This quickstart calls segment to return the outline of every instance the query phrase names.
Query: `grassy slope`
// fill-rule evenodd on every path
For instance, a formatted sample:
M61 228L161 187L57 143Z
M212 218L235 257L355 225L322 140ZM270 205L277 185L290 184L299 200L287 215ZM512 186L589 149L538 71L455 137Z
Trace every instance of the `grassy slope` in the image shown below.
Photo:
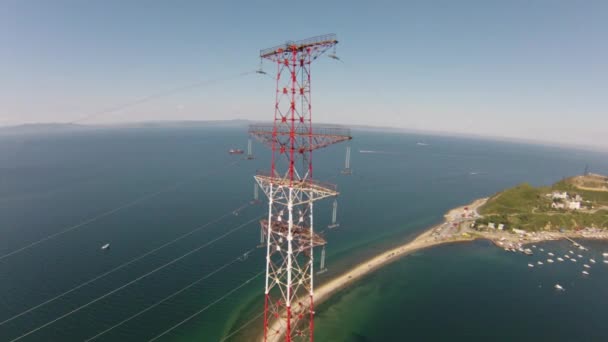
M592 226L602 228L608 228L608 210L600 210L594 213L558 210L551 210L552 200L544 195L554 190L567 191L572 194L576 193L582 196L584 200L591 200L595 206L608 205L608 192L591 191L578 189L566 180L557 183L551 187L543 187L537 188L525 183L497 194L490 199L479 211L486 218L478 220L481 225L490 222L506 224L508 228L517 228L532 231L547 229L556 229L563 228L572 229L582 226Z

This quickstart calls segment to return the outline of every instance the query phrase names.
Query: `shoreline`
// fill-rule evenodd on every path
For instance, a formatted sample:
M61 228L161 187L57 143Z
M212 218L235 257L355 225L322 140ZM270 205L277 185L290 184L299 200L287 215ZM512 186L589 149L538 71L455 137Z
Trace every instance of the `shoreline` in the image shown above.
M489 240L496 246L507 250L516 251L515 246L519 246L519 250L523 251L520 247L539 242L550 241L574 238L596 240L608 240L608 231L558 232L552 231L517 234L506 231L480 232L470 228L471 223L480 217L476 210L488 201L489 197L474 200L469 204L451 209L445 214L443 222L426 229L412 240L399 246L395 247L369 258L337 276L315 289L315 306L317 306L337 292L351 285L367 275L403 257L418 251L442 245L466 242L482 239ZM277 320L269 326L269 330L279 331ZM269 337L268 341L280 341L280 333L273 337ZM264 341L262 332L259 340Z

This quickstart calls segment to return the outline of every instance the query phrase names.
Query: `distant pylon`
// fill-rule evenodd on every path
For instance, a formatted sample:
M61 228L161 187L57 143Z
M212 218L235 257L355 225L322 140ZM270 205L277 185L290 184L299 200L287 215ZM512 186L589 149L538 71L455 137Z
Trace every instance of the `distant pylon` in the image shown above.
M349 145L347 146L346 147L345 166L343 170L340 172L343 174L348 175L352 174L352 171L350 167L351 151L351 146Z
M247 158L249 160L255 159L252 153L252 140L250 137L248 140Z
M276 63L276 98L274 110L274 120L272 125L250 125L249 133L258 140L271 148L272 154L270 172L257 172L255 178L268 199L268 218L261 221L266 244L266 264L264 326L264 341L313 341L314 295L313 279L314 273L314 247L324 246L326 242L322 236L313 231L313 206L315 201L338 195L336 186L313 181L312 154L314 150L351 139L349 130L341 128L330 128L313 126L311 112L311 62L337 44L336 35L325 35L295 42L290 42L260 51L260 57Z
M318 274L326 273L327 269L325 266L325 259L326 257L325 244L322 248L321 255L321 259L320 263L319 272L316 273Z
M327 227L331 229L339 227L340 225L341 224L337 223L337 214L338 204L337 199L334 199L332 209L332 217L331 224Z

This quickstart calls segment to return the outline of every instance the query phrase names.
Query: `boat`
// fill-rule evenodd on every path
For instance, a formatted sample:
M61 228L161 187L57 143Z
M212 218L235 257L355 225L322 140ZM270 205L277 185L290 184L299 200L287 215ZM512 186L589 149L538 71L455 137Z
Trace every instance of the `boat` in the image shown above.
M550 256L554 256L554 253L550 252L547 254Z
M554 261L551 259L547 259L548 264L549 263L553 263Z
M579 246L579 249L582 250L586 250L585 247L581 246Z
M538 249L542 252L545 250L542 248Z
M582 274L586 275L590 275L589 274L587 271L583 270L582 273Z
M524 249L523 253L527 255L533 255L533 252L529 249Z
M577 262L578 261L574 258L569 259L573 262Z
M530 263L529 262L528 267L533 268L534 266L534 265Z
M583 266L588 269L591 267L587 264L584 264Z
M589 259L590 262L594 264L597 262L593 259Z
M604 252L603 255L603 257L608 257L608 253Z
M583 256L579 254L578 256L577 254L578 257L582 259L583 257Z
M543 265L543 262L542 261L538 261L537 264L539 265Z
M564 289L561 285L557 284L555 284L554 288L561 291L564 291Z
M570 254L574 254L574 253L571 249L569 252Z
M566 258L570 258L570 256L566 254L566 255L563 256Z
M559 257L556 259L560 262L563 262L565 260L563 258Z
M608 264L608 260L603 260L604 263Z
M536 245L532 245L533 248L536 248Z
M230 154L243 154L244 152L244 150L240 149L231 149L227 152Z
M108 242L106 245L105 243L102 247L101 245L101 250L108 250L110 246L110 245Z

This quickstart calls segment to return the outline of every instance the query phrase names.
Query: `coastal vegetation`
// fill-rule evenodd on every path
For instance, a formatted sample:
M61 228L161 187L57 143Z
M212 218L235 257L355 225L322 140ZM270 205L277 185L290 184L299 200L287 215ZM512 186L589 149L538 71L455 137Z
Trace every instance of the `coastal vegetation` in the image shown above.
M608 182L608 178L598 175L584 175L561 180L553 185L546 187L534 187L526 183L521 184L501 192L489 198L486 204L479 208L479 213L483 216L475 221L476 229L490 229L500 227L504 229L519 229L527 231L560 230L576 230L588 227L595 228L608 228L608 191L604 191Z

